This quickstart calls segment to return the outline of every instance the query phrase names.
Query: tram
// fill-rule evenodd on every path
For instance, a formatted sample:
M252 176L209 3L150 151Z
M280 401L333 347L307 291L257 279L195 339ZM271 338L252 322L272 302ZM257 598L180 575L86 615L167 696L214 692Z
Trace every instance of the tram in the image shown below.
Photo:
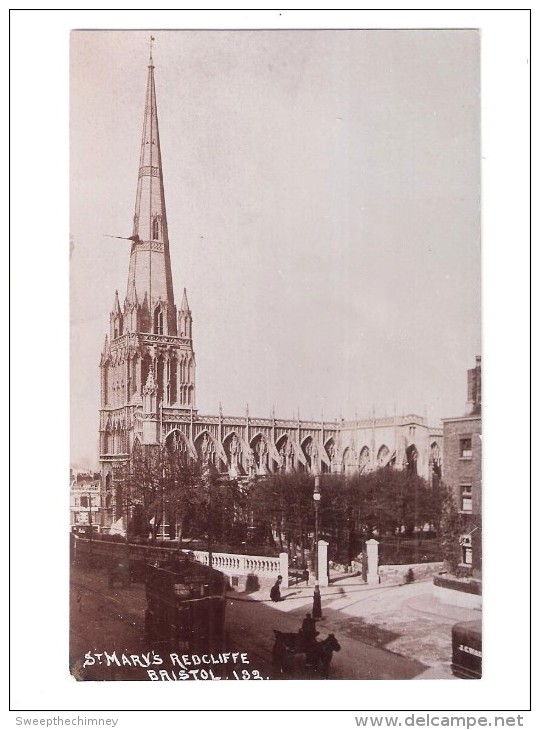
M197 563L187 555L183 558L164 562L159 561L152 565L147 565L146 585L147 608L145 614L145 627L148 640L153 645L162 643L175 648L191 652L222 651L226 646L225 616L227 577L218 571Z
M229 579L220 571L196 562L190 553L179 552L177 547L167 547L142 543L85 538L71 533L71 553L73 562L96 569L105 569L109 574L109 587L114 588L118 583L123 587L127 587L133 582L144 582L147 605L144 618L145 632L148 643L156 647L165 645L172 650L182 650L193 652L223 650L227 644L225 628L225 596Z

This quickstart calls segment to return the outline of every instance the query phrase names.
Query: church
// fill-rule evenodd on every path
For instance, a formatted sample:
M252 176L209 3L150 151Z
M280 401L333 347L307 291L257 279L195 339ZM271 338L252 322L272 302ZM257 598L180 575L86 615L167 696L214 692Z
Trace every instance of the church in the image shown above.
M123 301L116 291L100 362L101 401L99 445L105 528L123 516L121 499L116 500L115 471L143 446L167 447L204 464L211 463L217 471L232 478L254 478L277 472L331 473L349 475L386 466L399 469L411 469L429 481L441 470L442 428L430 428L423 416L407 415L350 420L319 421L281 418L274 413L269 417L259 417L248 412L234 416L225 415L221 409L214 415L199 414L196 404L196 363L192 314L185 288L178 307L174 295L159 132L153 60L150 53L136 196L127 287Z

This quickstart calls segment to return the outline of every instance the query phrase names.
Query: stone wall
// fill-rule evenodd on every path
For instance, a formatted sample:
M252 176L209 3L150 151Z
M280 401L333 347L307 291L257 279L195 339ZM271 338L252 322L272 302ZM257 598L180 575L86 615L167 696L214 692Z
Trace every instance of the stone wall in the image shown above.
M482 606L482 595L477 592L470 592L463 590L458 590L448 585L437 585L434 581L433 590L433 594L435 598L446 604L472 609L481 610Z
M415 581L429 578L442 570L443 562L435 562L433 563L425 563L405 565L387 565L379 566L379 583L390 583L401 584L407 582L406 575L412 569L412 574Z

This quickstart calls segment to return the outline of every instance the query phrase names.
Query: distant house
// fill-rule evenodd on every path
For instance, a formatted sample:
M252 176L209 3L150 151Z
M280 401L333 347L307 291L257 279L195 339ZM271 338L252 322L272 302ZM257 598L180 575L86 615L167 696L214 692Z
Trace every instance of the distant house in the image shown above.
M72 530L82 532L92 525L93 532L99 532L103 524L103 514L101 500L101 478L99 473L70 469L70 522Z
M470 568L473 577L481 579L482 565L481 489L482 485L481 400L481 357L477 355L475 368L468 370L468 401L472 407L468 415L443 419L443 480L452 491L457 509L463 517L463 529L460 538L461 566Z

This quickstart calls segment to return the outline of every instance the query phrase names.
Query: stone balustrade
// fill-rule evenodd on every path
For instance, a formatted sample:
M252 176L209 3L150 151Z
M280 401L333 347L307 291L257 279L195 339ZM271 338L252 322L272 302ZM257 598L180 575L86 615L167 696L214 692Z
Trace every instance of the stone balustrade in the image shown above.
M288 588L288 553L280 553L279 557L254 556L242 554L212 553L212 567L229 576L243 577L248 576L255 576L262 579L266 582L276 580L278 575L283 576L282 587ZM191 554L196 561L209 566L208 551L192 551L184 550L183 552Z

